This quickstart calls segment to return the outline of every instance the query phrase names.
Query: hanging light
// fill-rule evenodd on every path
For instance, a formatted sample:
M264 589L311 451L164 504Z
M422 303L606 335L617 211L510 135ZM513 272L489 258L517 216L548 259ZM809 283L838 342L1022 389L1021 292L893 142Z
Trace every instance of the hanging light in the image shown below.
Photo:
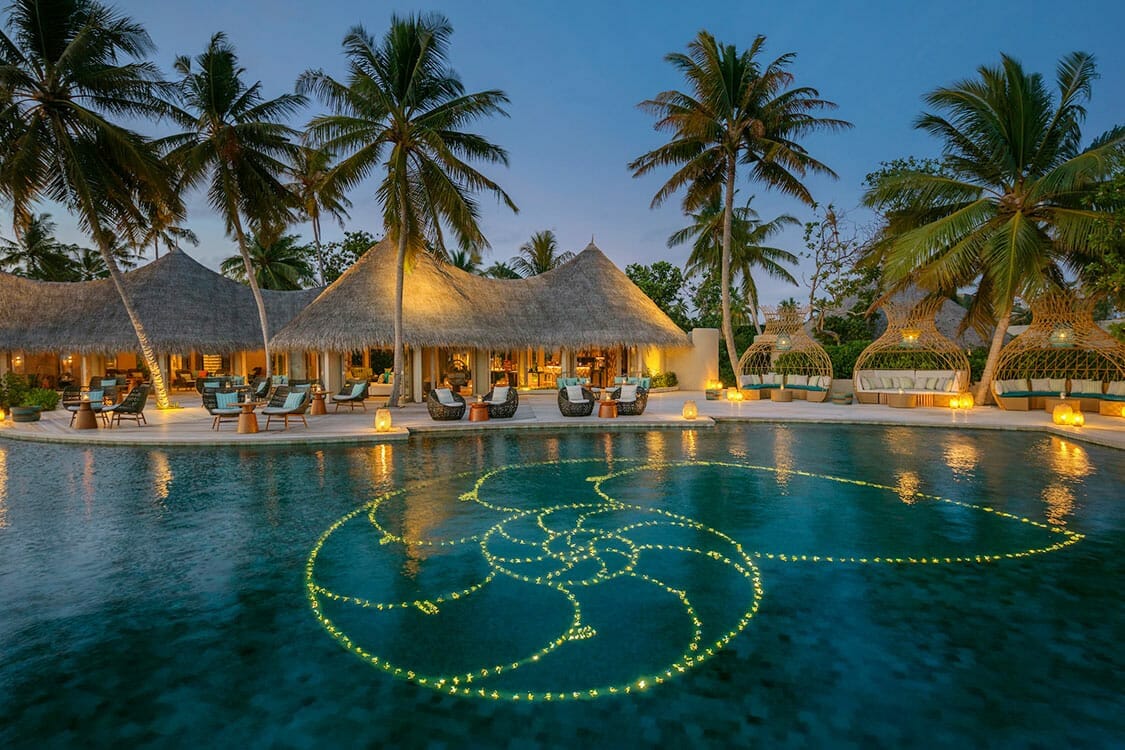
M388 432L392 430L392 417L390 409L384 407L376 409L374 426L376 432Z
M1075 344L1074 341L1074 330L1069 326L1061 325L1055 327L1049 337L1049 342L1052 347L1057 348L1073 348Z
M685 400L682 411L682 415L685 420L695 420L698 415L698 409L695 400Z
M786 333L779 333L777 336L774 348L778 351L789 351L792 347L792 338Z
M902 339L900 345L905 348L914 348L918 346L921 332L918 328L903 328L902 335Z

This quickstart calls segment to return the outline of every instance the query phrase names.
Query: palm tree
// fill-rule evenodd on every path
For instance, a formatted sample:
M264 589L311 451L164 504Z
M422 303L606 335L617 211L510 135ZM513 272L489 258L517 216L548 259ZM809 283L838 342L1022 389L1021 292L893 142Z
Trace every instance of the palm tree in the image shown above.
M479 254L471 251L461 250L457 250L449 253L448 257L446 262L466 272L476 274L478 273L481 260Z
M742 297L749 303L756 329L760 334L758 289L752 273L757 267L771 277L796 285L796 280L783 264L794 265L800 260L795 254L764 244L786 227L799 225L798 219L789 215L781 215L768 222L761 222L758 215L750 206L752 199L743 207L736 208L732 219L730 272L731 282L738 281ZM672 234L666 243L670 248L691 242L692 250L686 265L686 270L689 276L721 273L722 243L725 214L720 197L715 195L691 215L692 224Z
M74 272L74 261L71 257L66 246L58 242L54 235L56 225L47 212L31 216L22 232L18 232L15 240L0 240L0 269L29 278L46 281L69 281Z
M185 55L176 59L174 69L182 76L174 89L179 106L170 106L174 119L186 132L165 139L170 161L182 172L185 188L206 181L209 204L223 217L227 232L235 236L248 281L257 305L265 352L266 378L272 374L267 314L255 273L244 223L286 225L296 201L281 180L287 164L295 160L297 149L292 140L297 133L280 121L292 115L304 104L304 97L288 93L271 100L263 99L260 81L247 85L235 51L222 33L216 33L195 61Z
M257 285L263 289L292 291L305 288L315 280L315 272L307 259L307 248L298 244L299 236L289 234L271 237L271 231L258 231L249 238L249 251ZM243 258L240 254L224 259L219 268L224 275L244 283L247 279Z
M488 246L479 226L479 209L472 193L487 190L516 212L516 206L500 187L467 163L468 159L507 165L507 153L482 136L464 131L463 127L483 117L505 114L506 94L496 89L467 94L459 78L446 62L452 28L444 16L430 15L392 16L390 27L379 44L360 26L346 34L343 45L348 62L348 79L342 84L321 71L308 71L299 78L299 91L316 93L335 113L314 118L309 127L313 141L345 156L331 172L343 190L352 187L377 170L384 172L375 194L383 208L383 222L388 236L397 244L394 329L394 380L390 403L398 404L403 375L402 309L404 273L414 254L429 247L442 254L446 251L445 234L451 232L459 248L480 250Z
M507 263L502 261L495 261L492 265L480 272L482 276L498 279L517 279L522 278L518 272Z
M978 67L977 77L931 92L924 101L937 112L921 114L914 126L941 139L945 166L939 175L908 168L887 174L864 197L870 207L887 210L886 235L865 261L881 266L885 283L891 292L913 283L939 294L954 295L958 289L975 284L976 290L963 325L996 324L976 400L985 403L1016 299L1062 284L1068 273L1082 269L1098 253L1091 239L1110 216L1090 200L1125 145L1125 128L1117 128L1082 150L1081 127L1096 71L1093 56L1075 51L1061 59L1056 70L1057 102L1040 74L1028 74L1016 60L1004 55L998 67Z
M159 257L161 243L169 253L180 248L181 241L198 247L199 239L193 231L180 225L186 215L182 205L173 207L163 203L142 202L142 209L145 215L145 224L137 245L138 254L143 256L145 248L152 245L154 253L154 259ZM181 195L182 183L178 179L173 186L177 195Z
M737 367L738 356L734 342L730 311L731 255L734 202L738 164L748 165L752 179L812 205L812 196L801 181L808 172L836 176L827 166L812 157L797 139L820 130L836 130L851 127L846 121L814 116L816 112L836 108L832 102L822 99L816 89L805 87L790 88L794 78L788 68L795 56L791 52L765 63L760 59L766 39L759 34L749 49L739 52L734 45L720 45L709 32L701 31L688 46L688 54L672 53L664 58L684 75L690 93L668 90L639 105L657 118L655 129L672 133L671 141L629 163L636 178L670 165L677 170L653 197L652 207L658 206L682 188L687 188L683 204L686 214L698 210L716 195L724 196L724 215L720 272L723 335L732 367Z
M110 250L114 233L129 236L143 220L137 205L138 194L174 206L178 199L170 189L170 177L151 141L107 119L112 116L146 119L158 117L164 109L153 91L160 75L156 67L142 58L155 48L141 25L93 0L47 3L34 0L16 0L7 8L6 33L0 33L0 125L4 146L0 160L0 193L12 203L17 234L28 225L34 201L44 198L67 206L96 244L135 332L144 362L150 372L159 408L170 406L164 377L146 332L123 281L123 275Z
M107 278L109 273L102 255L97 251L88 248L76 246L70 246L70 250L74 258L71 281L89 281Z
M575 253L568 251L559 253L557 240L553 231L545 230L533 234L529 241L520 246L518 255L512 258L509 262L510 268L516 272L519 276L524 278L541 274L554 269L575 258Z
M299 215L312 224L318 268L319 284L325 284L325 266L321 243L321 215L326 214L335 219L342 230L345 218L350 218L347 211L352 205L336 183L328 179L333 156L330 151L303 145L298 147L293 163L287 167L286 172L290 179L288 187L298 199Z

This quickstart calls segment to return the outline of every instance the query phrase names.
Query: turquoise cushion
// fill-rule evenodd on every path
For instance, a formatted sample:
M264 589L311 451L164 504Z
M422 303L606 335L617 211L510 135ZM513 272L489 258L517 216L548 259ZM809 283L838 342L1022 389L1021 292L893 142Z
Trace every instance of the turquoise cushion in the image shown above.
M85 394L91 402L101 402L104 397L104 391L100 390L90 390Z
M221 387L221 381L215 380L204 380L204 388L217 388Z
M288 394L282 406L282 409L287 410L292 410L298 408L303 402L305 395L303 392L295 392Z
M1104 394L1100 397L1106 400L1118 402L1125 402L1125 395L1108 394Z
M1000 394L1000 398L1017 397L1028 397L1041 394L1030 391L1011 391Z
M247 379L243 376L233 376L231 379L232 384L237 385L245 385Z
M1067 397L1077 398L1098 399L1102 398L1107 394L1097 393L1083 393L1079 392L1077 393L1069 393Z
M100 383L103 388L108 387L116 387L117 383L116 378L109 378L105 379L102 379Z
M365 391L367 387L367 383L363 382L353 384L351 392L351 397L357 397Z
M231 407L238 403L239 394L235 393L216 393L216 406L223 409Z

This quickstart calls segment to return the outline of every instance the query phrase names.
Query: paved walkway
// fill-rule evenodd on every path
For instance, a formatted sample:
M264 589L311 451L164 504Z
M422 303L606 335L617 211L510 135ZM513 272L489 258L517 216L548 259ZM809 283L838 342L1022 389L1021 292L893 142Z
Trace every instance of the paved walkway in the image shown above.
M38 423L15 424L8 420L0 424L0 438L77 444L163 446L188 445L291 445L348 443L374 443L408 439L411 434L454 434L468 431L558 429L620 430L637 429L706 429L721 421L846 423L1003 430L1040 431L1125 450L1125 419L1089 414L1084 428L1054 426L1044 411L1010 412L991 407L980 407L967 411L932 408L898 409L886 406L817 404L797 401L791 403L706 401L702 392L680 392L652 393L644 416L600 420L595 414L585 418L565 418L559 413L554 395L523 394L515 418L482 422L437 422L430 419L424 405L415 403L392 411L395 429L389 433L374 432L374 404L370 402L366 411L330 413L324 416L308 417L308 429L299 424L264 431L265 418L260 419L263 431L256 434L236 434L234 423L225 423L219 432L211 430L211 419L195 394L174 396L185 408L163 411L151 407L144 412L150 424L139 428L128 422L119 428L76 431L69 426L70 414L62 409L44 414ZM692 422L680 416L685 399L694 399L701 415Z

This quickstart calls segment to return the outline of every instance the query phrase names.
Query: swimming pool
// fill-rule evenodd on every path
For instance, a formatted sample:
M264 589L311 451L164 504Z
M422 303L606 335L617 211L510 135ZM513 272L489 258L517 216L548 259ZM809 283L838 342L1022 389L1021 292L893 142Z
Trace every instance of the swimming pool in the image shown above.
M745 425L708 430L569 434L494 434L363 448L288 451L83 449L0 442L0 745L57 744L311 746L334 742L416 745L614 746L657 743L809 745L1108 744L1123 731L1120 590L1125 469L1120 453L1040 435L878 427Z

